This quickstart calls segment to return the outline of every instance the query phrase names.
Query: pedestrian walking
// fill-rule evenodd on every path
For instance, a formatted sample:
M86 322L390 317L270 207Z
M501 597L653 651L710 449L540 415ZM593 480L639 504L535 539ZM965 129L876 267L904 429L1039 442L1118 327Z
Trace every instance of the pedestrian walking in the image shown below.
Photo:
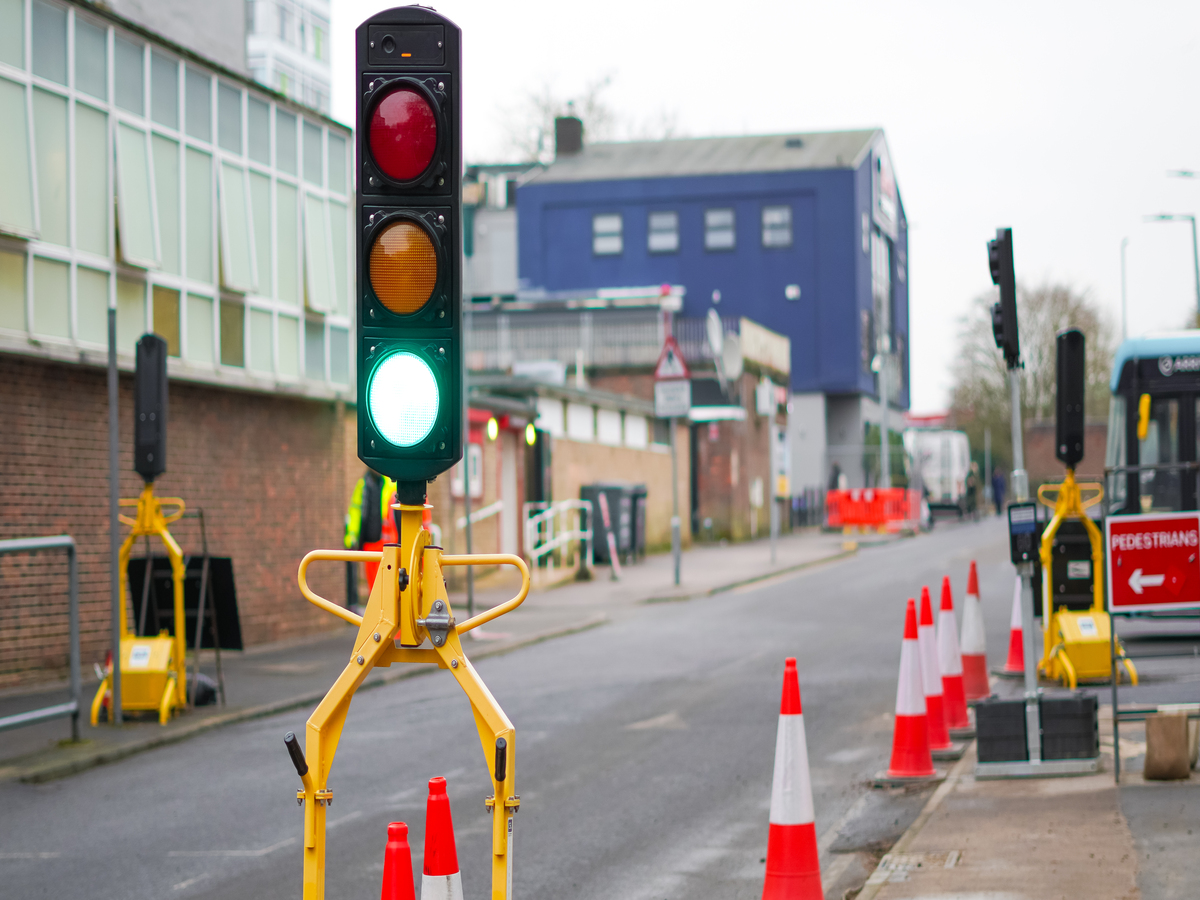
M1004 503L1006 488L1006 480L1003 472L999 466L994 468L992 475L992 492L998 517L1004 515L1005 508Z

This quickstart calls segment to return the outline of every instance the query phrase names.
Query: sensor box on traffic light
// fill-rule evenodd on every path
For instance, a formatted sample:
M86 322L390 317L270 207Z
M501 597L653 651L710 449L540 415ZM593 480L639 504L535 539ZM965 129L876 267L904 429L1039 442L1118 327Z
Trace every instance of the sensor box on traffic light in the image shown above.
M134 399L134 469L147 481L152 481L165 471L168 398L167 364L168 346L164 338L152 333L142 335L136 345Z
M1073 328L1064 331L1057 336L1056 425L1056 455L1068 468L1074 468L1084 455L1085 421L1086 357L1085 337L1081 331Z
M356 283L359 458L371 468L400 482L424 482L451 468L462 456L464 361L462 325L461 106L461 32L455 24L428 9L412 6L383 11L364 22L356 31L357 91L356 165L357 179Z

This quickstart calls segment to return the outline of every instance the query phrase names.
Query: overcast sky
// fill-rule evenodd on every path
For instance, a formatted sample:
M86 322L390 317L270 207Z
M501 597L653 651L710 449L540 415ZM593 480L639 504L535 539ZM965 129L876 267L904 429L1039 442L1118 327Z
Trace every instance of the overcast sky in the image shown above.
M1121 327L1120 242L1126 236L1129 335L1182 325L1196 305L1191 235L1188 223L1143 223L1142 216L1156 212L1195 213L1200 205L1200 179L1169 178L1168 169L1200 169L1200 116L1196 62L1200 57L1200 2L988 3L606 2L448 0L434 5L463 29L465 147L468 162L496 161L506 150L506 120L526 96L548 84L565 96L604 76L612 76L606 100L627 123L645 123L669 114L687 137L873 127L884 128L910 226L911 349L913 410L932 411L946 406L959 321L974 296L991 287L985 245L997 226L1012 226L1018 279L1031 284L1052 279L1088 291ZM361 0L333 0L333 116L353 125L353 30L365 17L394 4Z

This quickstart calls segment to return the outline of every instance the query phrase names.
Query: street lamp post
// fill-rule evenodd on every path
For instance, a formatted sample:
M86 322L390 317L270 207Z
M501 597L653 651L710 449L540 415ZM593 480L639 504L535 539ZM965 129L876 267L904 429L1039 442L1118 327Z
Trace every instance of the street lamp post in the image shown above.
M1200 318L1200 250L1197 245L1196 216L1189 214L1173 214L1162 213L1143 217L1145 221L1154 222L1179 221L1187 221L1191 224L1193 243L1193 256L1195 288L1198 318Z

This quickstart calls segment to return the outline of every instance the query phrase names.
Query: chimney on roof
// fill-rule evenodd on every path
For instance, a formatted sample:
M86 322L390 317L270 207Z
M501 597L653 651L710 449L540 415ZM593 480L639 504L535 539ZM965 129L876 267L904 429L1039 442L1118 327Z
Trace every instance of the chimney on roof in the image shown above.
M582 149L583 143L583 123L579 118L573 115L555 117L555 158L579 153Z

